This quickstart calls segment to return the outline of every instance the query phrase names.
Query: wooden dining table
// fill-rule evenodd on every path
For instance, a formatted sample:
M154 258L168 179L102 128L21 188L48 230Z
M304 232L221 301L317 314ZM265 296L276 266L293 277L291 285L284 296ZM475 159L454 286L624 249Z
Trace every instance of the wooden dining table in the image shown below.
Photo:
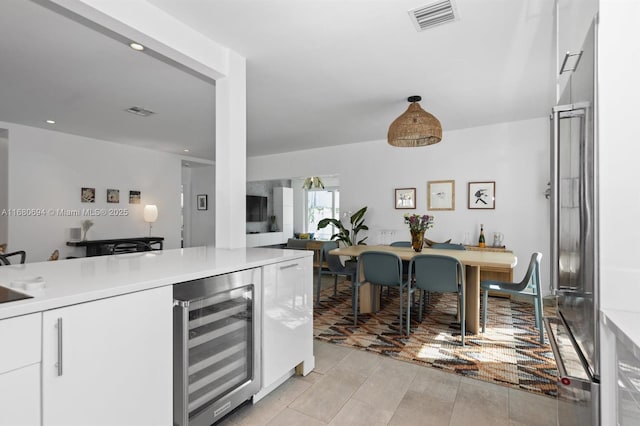
M517 257L511 252L505 252L464 250L437 249L425 248L420 253L416 252L410 247L394 247L386 245L359 245L336 248L329 253L341 256L357 257L362 253L368 251L382 251L395 253L403 260L410 260L415 256L421 254L430 254L450 256L459 260L465 267L465 285L466 297L465 310L467 331L473 334L478 334L480 327L480 274L482 268L494 269L499 268L513 269L517 263ZM374 293L369 283L361 285L359 292L359 312L364 313L371 313L374 306L380 306L374 303ZM366 277L362 277L362 271L360 271L360 281L366 281Z

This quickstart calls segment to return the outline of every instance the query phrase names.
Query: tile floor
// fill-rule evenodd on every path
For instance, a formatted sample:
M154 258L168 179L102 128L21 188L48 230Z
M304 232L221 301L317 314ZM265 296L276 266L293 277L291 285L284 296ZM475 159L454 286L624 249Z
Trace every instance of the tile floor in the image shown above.
M220 425L288 425L297 426L334 425L416 425L481 426L556 425L556 401L551 398L475 380L351 348L347 348L314 340L315 370L306 377L294 376L258 403L241 406L221 421Z

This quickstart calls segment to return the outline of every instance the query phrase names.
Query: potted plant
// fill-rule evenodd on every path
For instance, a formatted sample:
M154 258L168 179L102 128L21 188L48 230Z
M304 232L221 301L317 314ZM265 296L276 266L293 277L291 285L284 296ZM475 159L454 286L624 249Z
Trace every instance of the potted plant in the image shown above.
M360 240L357 239L357 235L361 231L370 229L364 223L364 216L367 209L367 205L350 216L350 230L345 227L341 220L332 218L326 218L319 221L317 229L322 229L331 224L337 228L338 232L331 236L330 240L336 240L343 243L345 246L360 245L366 244L363 242L369 237L365 237Z

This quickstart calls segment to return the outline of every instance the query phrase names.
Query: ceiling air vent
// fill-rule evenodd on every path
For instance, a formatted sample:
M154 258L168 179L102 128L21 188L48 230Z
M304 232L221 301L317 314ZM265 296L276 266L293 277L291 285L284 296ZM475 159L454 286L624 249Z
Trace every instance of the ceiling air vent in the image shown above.
M455 6L451 0L443 0L411 10L408 12L418 31L422 31L429 28L449 22L453 22L457 19Z
M153 114L155 114L154 112L140 107L134 106L124 110L130 113L145 117L147 117Z

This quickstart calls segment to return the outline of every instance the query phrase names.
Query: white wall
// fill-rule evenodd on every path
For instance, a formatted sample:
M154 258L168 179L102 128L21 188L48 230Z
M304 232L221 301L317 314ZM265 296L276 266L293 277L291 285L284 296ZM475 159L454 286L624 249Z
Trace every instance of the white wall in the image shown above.
M601 307L639 312L640 286L640 261L637 247L640 240L640 227L637 222L640 217L640 168L638 164L638 136L640 132L640 122L637 117L635 104L640 94L640 84L637 73L640 63L640 46L637 42L640 37L640 3L635 0L600 0L599 57L598 67L599 79L599 138L600 268L600 283Z
M9 128L9 209L44 209L48 214L35 217L9 216L9 249L15 250L21 249L27 251L27 262L46 260L54 249L60 249L61 259L69 255L80 256L84 253L82 249L68 247L64 244L68 239L68 227L79 227L82 220L91 219L94 223L88 234L89 239L136 237L148 235L148 225L143 221L142 211L145 204L157 204L159 212L158 220L153 226L153 235L165 237L164 248L180 248L180 206L181 158L175 155L52 131L0 122L0 127ZM53 213L50 209L84 209L98 209L116 208L128 210L128 216L73 217ZM92 187L96 189L96 203L80 203L80 192L82 187ZM120 204L106 203L106 188L120 189ZM142 199L140 204L128 204L128 190L140 190Z
M131 40L136 40L161 55L216 80L216 116L211 118L215 121L216 134L215 139L216 176L215 207L216 246L229 248L246 246L245 229L246 139L246 61L244 57L204 36L162 10L145 1L132 1L124 2L97 0L51 0L52 2Z
M189 168L191 176L190 181L189 199L190 221L190 230L189 247L203 246L215 244L215 215L214 202L215 198L214 189L214 185L215 173L214 166L201 166ZM208 196L208 210L197 210L197 195L204 194ZM184 202L187 203L186 197Z
M549 120L544 118L444 132L443 141L433 146L418 148L393 148L383 140L274 155L247 158L248 181L304 176L339 175L341 212L354 211L368 205L366 223L370 227L368 243L385 242L389 232L394 232L397 240L409 240L409 230L403 222L403 214L407 212L435 214L435 227L427 232L428 239L461 241L465 232L469 232L477 240L481 222L490 243L492 231L505 233L504 243L515 252L519 260L514 277L523 276L532 251L543 252L543 277L548 277L549 229L549 202L543 196L549 180ZM426 189L428 180L455 180L455 211L427 211ZM496 181L496 210L468 210L467 205L467 184L471 181ZM394 205L394 188L416 187L417 191L417 210L395 210ZM548 292L548 279L542 284Z
M0 130L0 244L6 243L8 239L8 216L2 214L2 210L8 208L8 139L3 136L7 131Z

